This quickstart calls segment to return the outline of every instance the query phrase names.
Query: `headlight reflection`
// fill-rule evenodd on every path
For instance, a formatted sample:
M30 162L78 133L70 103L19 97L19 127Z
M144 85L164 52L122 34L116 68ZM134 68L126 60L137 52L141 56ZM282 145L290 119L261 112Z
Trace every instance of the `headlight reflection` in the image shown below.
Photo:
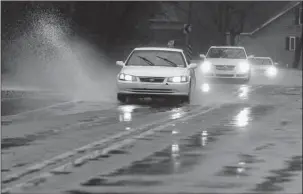
M120 113L119 114L119 121L121 122L125 121L126 122L132 121L132 113L136 107L131 105L123 105L125 106L120 106L118 109Z
M171 153L173 164L174 170L175 172L178 171L178 170L180 166L180 162L179 145L177 144L172 144L171 149Z
M202 131L201 136L201 144L203 147L206 146L208 138L208 132L206 131Z
M241 111L240 111L238 115L236 115L235 120L235 124L239 127L243 127L247 126L249 122L249 118L250 110L249 108L245 108Z
M238 179L240 176L239 175L243 173L245 173L246 167L245 168L246 163L244 162L240 162L239 161L238 166L236 170L238 175L237 174Z
M184 117L185 111L183 109L179 108L176 108L171 111L175 112L171 115L171 119L178 119L182 117L183 115Z
M249 87L246 85L244 85L239 88L239 92L238 96L243 99L247 99L249 90Z
M206 93L209 92L210 88L209 84L208 83L204 83L203 85L202 83L201 90Z

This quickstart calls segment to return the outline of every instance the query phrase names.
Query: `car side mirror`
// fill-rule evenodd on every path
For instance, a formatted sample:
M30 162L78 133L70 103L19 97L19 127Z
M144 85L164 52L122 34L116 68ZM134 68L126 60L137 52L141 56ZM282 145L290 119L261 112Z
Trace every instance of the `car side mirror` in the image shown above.
M249 54L248 59L250 59L254 58L254 55L250 55Z
M191 63L188 67L189 69L193 69L197 68L197 64L195 63Z
M122 61L116 61L116 65L124 67L123 66L126 64Z
M276 62L273 64L276 66L280 65Z
M198 55L201 56L199 57L203 59L207 57L203 54Z

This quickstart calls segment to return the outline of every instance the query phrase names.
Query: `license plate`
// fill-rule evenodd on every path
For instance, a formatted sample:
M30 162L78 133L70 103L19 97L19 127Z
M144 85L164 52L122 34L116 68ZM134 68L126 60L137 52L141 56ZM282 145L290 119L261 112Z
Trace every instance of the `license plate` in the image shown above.
M219 74L233 74L235 73L231 70L217 70L216 73Z

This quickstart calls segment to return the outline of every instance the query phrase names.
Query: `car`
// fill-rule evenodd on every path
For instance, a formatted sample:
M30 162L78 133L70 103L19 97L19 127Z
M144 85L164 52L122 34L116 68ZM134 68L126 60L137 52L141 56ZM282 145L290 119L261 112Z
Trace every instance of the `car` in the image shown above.
M260 74L272 78L276 76L278 72L278 70L276 66L279 64L274 62L273 61L270 57L254 57L249 60L252 67L252 71L257 74L260 75Z
M196 62L189 64L182 49L154 47L139 47L141 48L136 48L130 53L125 62L121 61L115 62L119 66L123 66L117 77L117 100L123 103L127 102L129 98L156 97L176 98L184 102L190 102L191 92L196 83L195 72L194 70L197 66Z
M206 55L201 54L200 56L203 60L203 61L200 67L203 75L206 78L228 78L241 79L245 81L249 81L251 76L251 66L247 60L253 56L248 57L244 47L230 46L211 46L208 51Z

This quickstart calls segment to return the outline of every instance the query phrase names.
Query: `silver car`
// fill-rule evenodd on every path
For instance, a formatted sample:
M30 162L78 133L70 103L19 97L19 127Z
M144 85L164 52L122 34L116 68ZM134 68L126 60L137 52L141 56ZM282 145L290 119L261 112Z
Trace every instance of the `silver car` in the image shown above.
M150 47L146 47L142 48L137 48L132 51L125 62L121 61L117 61L116 64L123 67L117 77L117 99L121 102L126 102L129 97L177 97L183 101L190 101L191 90L195 83L195 74L194 70L197 66L197 64L188 64L188 63L182 49Z
M250 79L251 73L251 66L248 61L249 57L247 55L244 47L226 46L211 46L206 55L200 55L200 57L204 59L204 61L201 66L201 70L204 77L209 78L224 78L243 79L247 81Z
M264 75L270 78L273 78L277 76L278 72L277 63L274 63L272 59L269 57L254 57L250 59L250 64L252 65L252 69L253 73L260 75Z

